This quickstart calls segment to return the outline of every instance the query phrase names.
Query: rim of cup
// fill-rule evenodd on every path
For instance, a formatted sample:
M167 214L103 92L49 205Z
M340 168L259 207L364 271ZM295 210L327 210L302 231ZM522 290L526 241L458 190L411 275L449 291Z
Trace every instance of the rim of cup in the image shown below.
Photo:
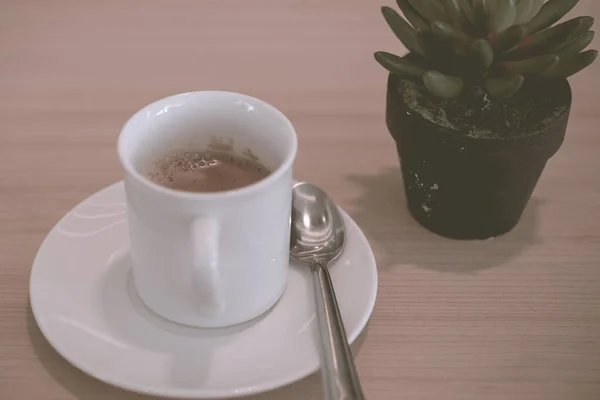
M197 198L236 197L256 192L275 181L289 169L295 160L298 146L297 134L293 125L286 115L272 105L255 97L236 92L211 90L209 91L194 91L175 94L149 103L136 112L126 121L121 130L117 142L117 152L123 169L137 181L149 189L167 195L182 198ZM132 129L132 125L135 120L139 119L142 114L146 114L149 108L158 104L190 96L209 96L215 94L220 95L224 94L239 97L240 101L249 101L260 104L268 110L277 118L284 122L291 137L291 148L282 163L266 177L249 185L240 188L216 192L190 192L168 188L152 181L139 172L133 165L129 156L124 154L124 139L128 131Z

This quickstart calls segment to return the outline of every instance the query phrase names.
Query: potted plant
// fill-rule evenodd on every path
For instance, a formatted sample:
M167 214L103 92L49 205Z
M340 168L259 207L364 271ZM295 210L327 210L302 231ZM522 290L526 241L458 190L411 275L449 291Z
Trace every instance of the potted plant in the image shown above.
M390 7L382 7L383 16L395 34L410 52L403 57L384 52L375 52L375 58L389 73L387 91L386 120L388 128L397 145L409 210L419 223L431 231L443 236L460 239L482 239L504 234L516 225L548 160L560 147L564 138L571 105L571 90L566 78L584 69L597 58L597 50L585 50L594 37L592 17L580 17L558 24L559 20L577 4L577 0L415 0L397 0L405 19Z

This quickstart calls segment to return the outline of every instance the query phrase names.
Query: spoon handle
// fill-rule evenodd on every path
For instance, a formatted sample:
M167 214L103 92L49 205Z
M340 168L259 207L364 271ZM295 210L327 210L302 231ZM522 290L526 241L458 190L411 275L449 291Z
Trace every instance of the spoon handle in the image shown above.
M330 275L326 264L321 261L314 261L311 265L315 289L317 316L322 347L322 362L321 369L325 400L364 400L364 397L349 346Z

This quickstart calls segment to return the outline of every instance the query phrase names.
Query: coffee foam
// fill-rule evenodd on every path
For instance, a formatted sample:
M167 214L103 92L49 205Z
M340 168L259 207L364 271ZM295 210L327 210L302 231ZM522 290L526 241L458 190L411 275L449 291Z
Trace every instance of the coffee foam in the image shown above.
M147 175L154 182L167 186L174 181L177 173L196 171L200 172L208 169L217 167L222 163L262 176L268 175L270 171L258 162L247 157L228 152L211 150L190 152L178 152L158 158L152 164Z

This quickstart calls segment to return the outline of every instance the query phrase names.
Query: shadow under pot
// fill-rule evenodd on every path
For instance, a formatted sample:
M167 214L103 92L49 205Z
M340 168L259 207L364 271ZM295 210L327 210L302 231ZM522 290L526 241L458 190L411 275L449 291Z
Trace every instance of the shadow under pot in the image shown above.
M508 100L492 101L485 97L455 100L437 99L422 86L390 74L387 89L386 122L390 133L396 142L402 171L409 210L415 219L427 229L442 236L458 239L485 239L506 233L516 226L550 157L556 153L564 140L571 104L571 90L567 79L539 82L527 82L520 91Z

